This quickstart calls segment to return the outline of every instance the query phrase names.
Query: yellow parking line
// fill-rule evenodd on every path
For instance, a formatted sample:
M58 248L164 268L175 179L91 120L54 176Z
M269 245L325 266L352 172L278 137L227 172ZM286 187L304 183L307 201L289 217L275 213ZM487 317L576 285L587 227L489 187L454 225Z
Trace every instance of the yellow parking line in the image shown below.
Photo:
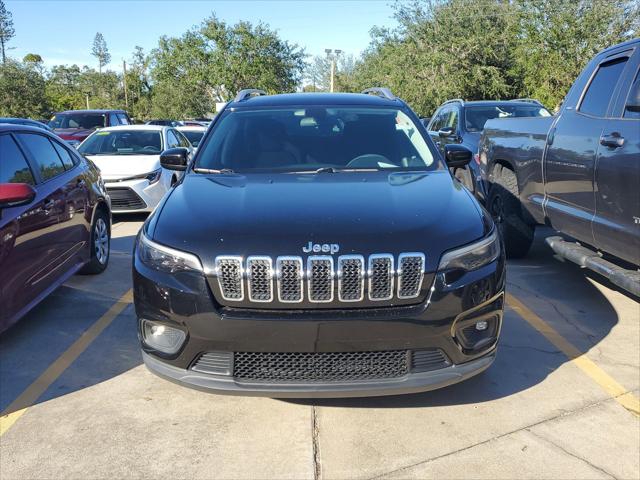
M62 354L19 396L1 413L0 420L0 437L4 434L38 399L60 376L86 349L100 334L132 301L132 290L130 289L114 304Z
M506 298L506 303L534 328L543 335L557 348L565 354L571 361L575 365L585 373L621 405L628 410L639 416L640 416L640 400L616 381L567 340L558 333L554 328L537 315L511 294L507 293Z

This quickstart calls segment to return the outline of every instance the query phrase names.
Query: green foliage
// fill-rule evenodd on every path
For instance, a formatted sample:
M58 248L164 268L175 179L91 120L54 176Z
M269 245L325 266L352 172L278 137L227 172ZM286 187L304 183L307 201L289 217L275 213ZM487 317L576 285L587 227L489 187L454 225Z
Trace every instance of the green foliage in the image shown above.
M15 31L13 26L13 22L12 15L6 8L3 0L0 0L0 51L2 58L2 64L6 63L6 54L7 44L15 35Z
M213 111L216 102L228 101L241 89L250 87L261 88L271 93L292 91L301 82L305 55L298 47L280 39L277 33L264 24L253 25L248 22L240 22L232 26L212 16L199 27L189 31L179 38L162 37L157 48L152 53L151 69L154 86L152 110L154 116L173 118L188 116L200 116Z
M37 64L38 63L42 63L43 61L42 57L38 54L28 53L23 58L23 62L28 63L33 63Z
M552 108L559 103L583 67L596 52L633 36L638 28L638 3L631 0L416 0L410 3L397 3L395 16L401 26L393 31L377 29L372 32L372 43L356 67L354 85L359 88L375 85L387 86L407 101L421 114L428 115L444 100L459 97L471 100L522 97L536 97Z
M98 60L99 72L102 73L102 68L110 62L111 58L106 42L103 35L99 32L97 32L94 38L91 53L92 57L93 55Z
M45 81L41 74L33 65L21 63L9 59L0 66L0 117L33 117L38 118L49 109L45 92Z
M632 37L640 26L640 3L624 0L518 0L520 16L519 33L519 41L515 52L514 74L523 80L519 96L537 98L552 108L558 106L579 73L593 56L602 49Z

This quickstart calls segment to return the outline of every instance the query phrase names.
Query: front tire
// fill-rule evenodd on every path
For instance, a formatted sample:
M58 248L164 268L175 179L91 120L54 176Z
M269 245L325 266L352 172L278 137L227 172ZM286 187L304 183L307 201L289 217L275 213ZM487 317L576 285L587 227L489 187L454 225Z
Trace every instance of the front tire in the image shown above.
M89 262L81 269L80 274L97 274L102 272L107 268L110 252L110 236L109 219L108 215L104 210L100 209L96 213L91 229L90 244L91 257Z
M488 206L496 224L502 233L505 244L507 258L521 258L527 255L534 239L535 225L530 224L526 219L522 209L516 175L513 171L505 167L498 165L494 174L494 182L489 197Z

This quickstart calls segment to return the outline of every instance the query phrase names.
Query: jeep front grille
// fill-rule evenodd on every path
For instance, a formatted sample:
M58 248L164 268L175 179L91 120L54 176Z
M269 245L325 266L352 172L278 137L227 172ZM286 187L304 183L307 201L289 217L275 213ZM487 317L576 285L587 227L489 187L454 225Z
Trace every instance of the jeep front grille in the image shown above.
M328 255L309 256L304 263L302 256L281 256L274 259L267 256L250 256L245 259L240 256L220 256L215 259L215 272L223 301L245 301L245 289L249 302L264 302L299 303L305 300L314 303L326 303L333 302L336 295L339 302L362 302L367 296L370 301L376 302L394 299L407 299L419 297L421 291L425 272L425 255L421 253L401 253L397 259L391 254L373 254L366 259L360 255L340 255L335 263L333 257Z

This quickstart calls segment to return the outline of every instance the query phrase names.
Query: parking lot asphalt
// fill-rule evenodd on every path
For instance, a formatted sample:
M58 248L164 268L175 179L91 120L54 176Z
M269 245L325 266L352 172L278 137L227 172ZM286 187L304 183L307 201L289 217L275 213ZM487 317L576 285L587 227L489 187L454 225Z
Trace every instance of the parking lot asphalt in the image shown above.
M599 277L555 257L542 238L551 232L540 230L531 254L524 260L508 262L508 304L497 360L490 369L466 382L437 391L412 395L364 399L290 400L214 395L184 388L158 378L145 369L139 353L131 295L131 249L143 217L117 217L114 224L110 267L102 275L74 277L0 338L0 479L62 478L69 479L144 478L307 478L311 479L374 478L640 478L640 304Z

